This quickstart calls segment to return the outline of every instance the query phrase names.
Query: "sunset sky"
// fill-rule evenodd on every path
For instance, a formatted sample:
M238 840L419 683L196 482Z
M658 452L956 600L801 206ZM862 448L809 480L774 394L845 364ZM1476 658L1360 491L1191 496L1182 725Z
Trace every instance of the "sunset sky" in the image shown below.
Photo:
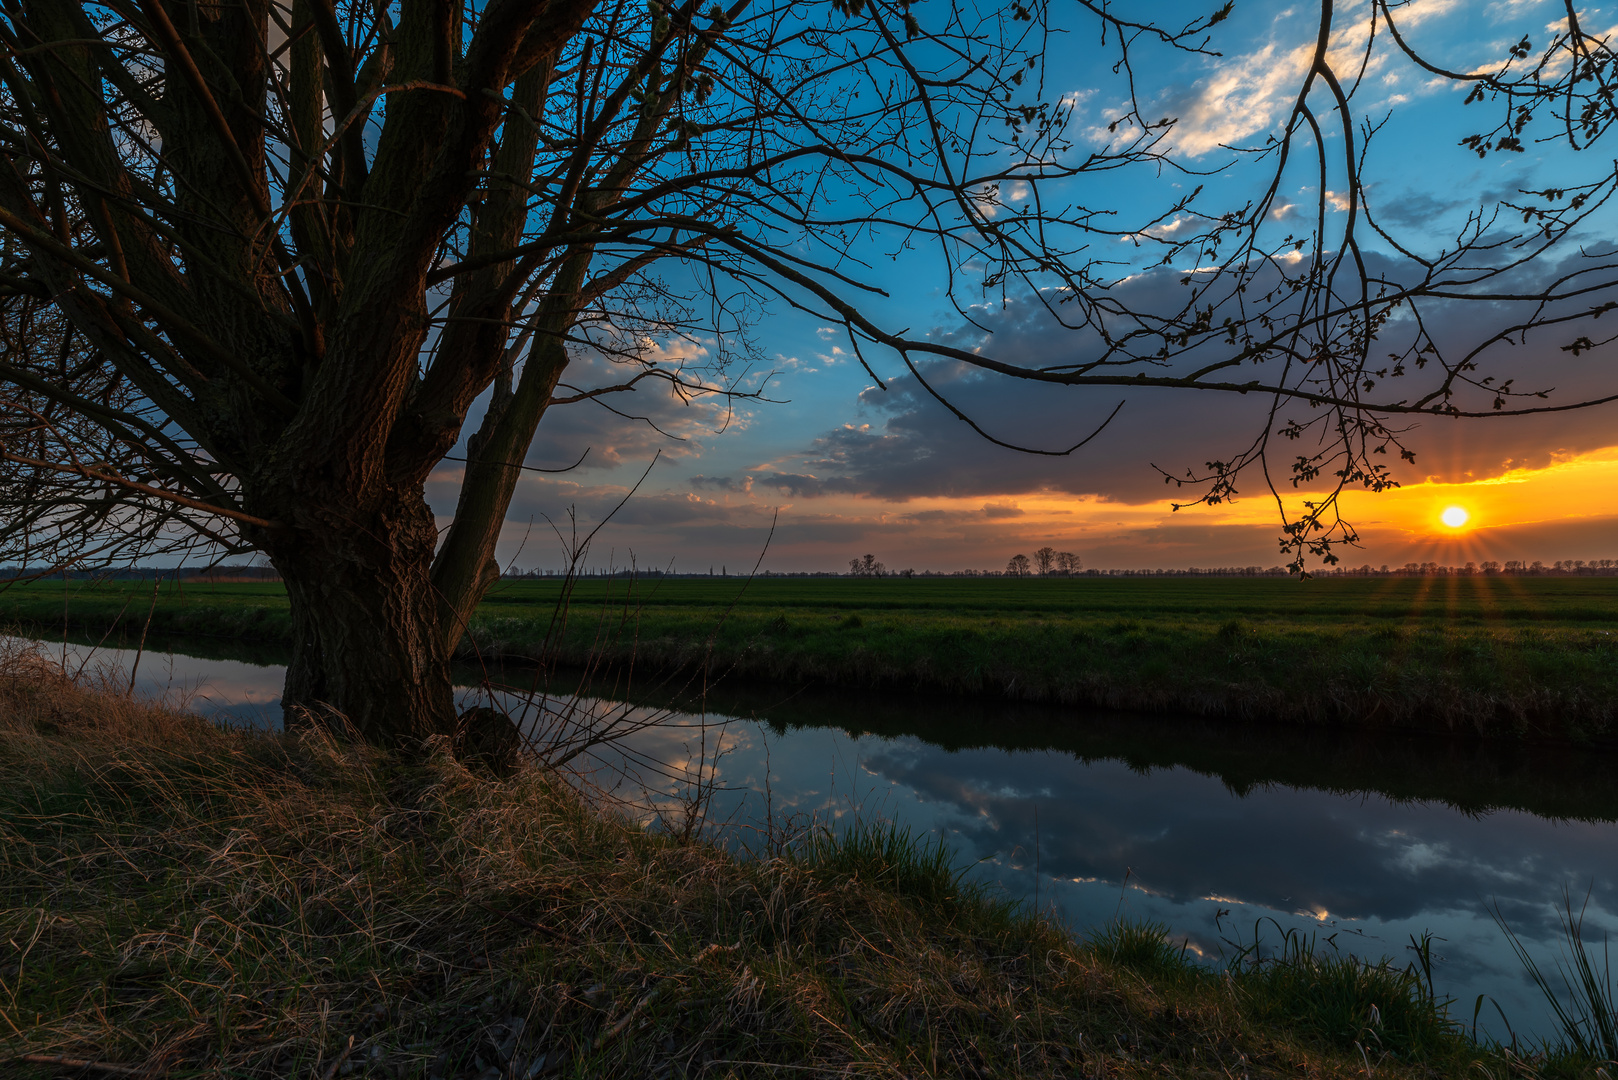
M1079 553L1086 566L1128 568L1277 564L1278 508L1255 471L1233 504L1174 511L1158 466L1175 474L1230 455L1262 429L1269 401L1167 392L1054 391L939 363L927 377L956 396L991 432L1044 446L1075 441L1124 400L1117 421L1071 458L1030 457L989 445L925 396L892 355L866 357L888 385L879 389L849 354L846 337L809 316L779 305L761 312L751 332L761 364L730 374L776 401L680 403L658 391L614 398L615 409L650 418L676 439L589 402L554 410L543 423L527 464L557 469L588 453L574 472L524 478L514 501L501 557L521 567L560 565L560 548L545 518L562 525L570 505L592 526L663 452L639 492L603 531L590 560L697 571L720 565L744 573L758 558L773 515L780 519L763 566L776 570L839 570L866 551L898 569L1002 568L1010 555L1047 545ZM1399 465L1397 491L1352 494L1344 503L1364 546L1344 553L1347 565L1618 557L1618 407L1478 422L1422 418L1406 436L1417 462ZM1436 250L1452 238L1468 209L1610 169L1605 146L1578 159L1552 145L1480 160L1457 142L1486 121L1461 106L1467 89L1431 79L1378 43L1355 102L1361 117L1392 117L1371 143L1368 198L1374 210L1407 241ZM1285 114L1313 38L1318 7L1242 0L1212 41L1222 58L1167 56L1143 97L1180 121L1173 137L1182 162L1211 169L1231 157L1221 143L1259 144ZM972 330L946 301L937 252L857 251L863 278L890 293L879 312L888 325L976 343L1002 357L1051 356L1070 346L1027 299L964 295L993 334ZM1551 0L1414 0L1401 14L1401 28L1458 68L1488 66L1525 33L1539 46L1563 6ZM1095 30L1076 24L1053 37L1045 78L1075 104L1075 153L1098 144L1117 106L1116 85L1096 81ZM1570 356L1552 334L1494 356L1502 371L1562 401L1618 390L1612 348ZM1159 213L1183 178L1147 173L1087 178L1065 197L1145 221ZM1251 196L1259 178L1239 167L1200 181L1235 206ZM448 462L429 488L441 513L452 511L457 474ZM1370 4L1339 4L1339 40L1352 44ZM1474 309L1438 329L1460 346L1487 320ZM606 361L584 357L566 381L587 387L611 376ZM1151 3L1142 9L1170 24L1214 5ZM1581 238L1589 249L1609 249L1618 223L1607 213ZM1312 160L1289 179L1296 206L1313 207ZM1131 278L1139 296L1174 287L1176 269ZM1582 11L1587 28L1611 26L1618 14L1600 7ZM667 349L700 362L711 340L666 345ZM1444 526L1439 515L1453 505L1470 515L1461 529Z

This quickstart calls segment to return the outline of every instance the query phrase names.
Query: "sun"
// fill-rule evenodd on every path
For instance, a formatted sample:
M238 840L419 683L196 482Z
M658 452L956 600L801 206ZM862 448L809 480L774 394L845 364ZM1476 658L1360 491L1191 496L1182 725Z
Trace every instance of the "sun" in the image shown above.
M1451 506L1444 508L1439 518L1445 526L1454 529L1459 529L1466 524L1470 516L1467 510L1459 506Z

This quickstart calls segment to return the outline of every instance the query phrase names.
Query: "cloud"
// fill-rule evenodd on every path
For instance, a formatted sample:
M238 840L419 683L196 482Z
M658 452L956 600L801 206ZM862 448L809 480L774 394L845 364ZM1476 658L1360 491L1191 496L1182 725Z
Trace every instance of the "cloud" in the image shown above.
M1285 784L1266 784L1235 798L1223 782L1182 767L1147 768L1117 760L1096 761L1059 753L1011 753L939 747L912 741L875 747L860 759L877 784L911 789L970 859L1038 850L1046 880L1119 882L1135 878L1150 896L1181 905L1219 897L1280 912L1324 912L1357 922L1434 919L1465 912L1482 919L1497 900L1518 930L1535 939L1554 936L1554 882L1574 880L1602 858L1598 830L1555 828L1529 814L1507 811L1489 815L1486 822L1452 808L1359 794L1349 796ZM1593 914L1604 921L1618 908L1618 888L1604 880L1594 886ZM1116 885L1105 903L1117 903Z
M1165 115L1178 120L1168 138L1179 153L1196 158L1228 146L1257 144L1270 133L1277 133L1293 106L1315 55L1317 26L1288 8L1275 16L1265 42L1252 50L1212 60L1193 83L1168 89L1144 109L1151 115ZM1382 76L1396 53L1388 47L1374 49L1365 56L1371 20L1358 18L1334 27L1327 59L1337 72L1359 72L1363 63L1366 78ZM1399 25L1403 33L1465 8L1459 0L1413 0L1399 9ZM1103 145L1116 136L1104 127L1096 127L1087 134L1092 142Z
M751 492L753 488L753 477L745 476L739 479L731 477L710 477L698 474L690 478L689 483L693 489L705 489L743 494Z
M1496 0L1486 8L1487 14L1496 21L1504 21L1520 17L1545 5L1549 0ZM1565 23L1552 25L1565 26Z
M630 463L646 463L660 451L666 460L700 456L719 432L744 430L752 419L746 401L735 407L718 393L680 396L663 379L647 379L631 390L548 408L524 462L531 467L554 468L572 465L587 449L581 470L611 469ZM640 367L616 363L597 353L580 353L568 364L558 396L626 383ZM665 359L686 360L685 378L719 388L714 372L703 367L706 346L660 343L652 350ZM476 430L484 403L480 402L465 426L468 434Z
M1024 180L1015 180L1003 183L985 183L967 193L967 197L973 210L986 220L992 220L1008 212L1015 212L1014 204L1027 200L1032 193L1032 186Z
M756 483L786 495L794 497L815 497L833 494L851 494L857 491L856 481L846 477L822 478L806 474L776 473L765 473L756 477Z
M1138 242L1144 239L1179 242L1215 229L1219 224L1217 220L1190 211L1173 215L1171 219L1154 224L1138 232L1126 234L1119 238L1121 242Z
M1432 231L1448 215L1454 215L1453 222L1460 222L1470 211L1493 207L1506 200L1521 200L1521 190L1531 186L1529 174L1523 170L1512 170L1509 175L1502 177L1481 172L1461 178L1446 187L1447 197L1419 188L1395 188L1387 181L1369 184L1363 197L1378 224L1399 226L1406 229ZM1346 210L1348 203L1346 196L1327 193L1334 207Z
M895 520L905 525L934 526L954 526L973 525L1019 518L1026 516L1026 510L1012 502L989 502L976 509L937 509L917 511L900 515Z
M1086 445L1068 456L1033 455L993 445L936 401L912 374L861 394L867 420L833 427L756 476L756 483L802 499L851 494L898 502L931 497L1000 499L1040 491L1134 503L1160 502L1189 493L1168 483L1154 465L1176 477L1232 457L1264 432L1274 405L1276 425L1320 417L1307 403L1223 392L1041 385L993 374L953 361L935 361L919 367L934 390L965 412L989 435L1030 449L1059 450L1094 433L1121 402L1119 414ZM1393 419L1418 457L1413 467L1397 463L1396 477L1407 484L1428 479L1456 482L1498 476L1514 468L1533 468L1614 444L1611 407L1562 414L1462 421L1432 415ZM1515 379L1515 391L1554 391L1553 404L1618 392L1618 371L1594 352L1575 358L1562 347L1583 329L1553 328L1518 342L1488 342L1488 336L1526 313L1500 302L1426 303L1422 322L1450 364L1477 348L1475 378ZM974 315L990 333L965 324L937 329L932 338L1029 368L1077 362L1096 356L1095 335L1061 328L1039 302L1026 298ZM1139 275L1113 296L1138 310L1171 310L1187 296L1177 271ZM1384 380L1389 397L1410 398L1436 384L1436 363L1398 383ZM1416 324L1397 318L1383 329L1382 349L1399 350ZM1493 390L1467 388L1456 394L1459 407L1488 411ZM1575 267L1571 260L1534 271L1551 277ZM1278 452L1280 461L1309 448L1308 439ZM1216 341L1196 361L1228 356ZM1243 485L1249 495L1263 490L1256 473ZM1582 310L1594 301L1584 296L1571 310ZM1372 260L1372 272L1396 269ZM1500 287L1529 287L1527 278Z

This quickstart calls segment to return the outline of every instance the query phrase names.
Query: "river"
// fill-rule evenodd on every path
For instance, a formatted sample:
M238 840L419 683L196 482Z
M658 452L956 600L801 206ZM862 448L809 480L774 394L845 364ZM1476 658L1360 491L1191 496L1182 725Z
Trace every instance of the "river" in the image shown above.
M1411 937L1433 933L1437 990L1455 1000L1451 1013L1470 1024L1479 995L1487 995L1479 1025L1491 1035L1552 1036L1550 1012L1526 978L1493 915L1497 911L1547 967L1554 963L1563 890L1585 909L1585 937L1598 947L1618 923L1618 752L1241 725L992 701L809 691L718 682L703 692L688 683L587 684L575 673L552 678L542 701L544 726L573 733L617 724L631 732L567 762L577 778L665 828L706 792L705 829L720 842L756 843L765 813L834 822L879 816L942 839L978 879L1050 909L1080 932L1119 917L1160 922L1194 952L1215 963L1259 937L1273 943L1283 928L1301 928L1360 956L1408 959ZM133 691L243 726L279 726L283 670L274 654L190 640L144 651L134 672ZM127 685L134 651L60 642L44 647L118 685ZM463 704L487 698L490 684L534 686L534 671L461 671ZM493 691L504 708L522 713L524 695Z

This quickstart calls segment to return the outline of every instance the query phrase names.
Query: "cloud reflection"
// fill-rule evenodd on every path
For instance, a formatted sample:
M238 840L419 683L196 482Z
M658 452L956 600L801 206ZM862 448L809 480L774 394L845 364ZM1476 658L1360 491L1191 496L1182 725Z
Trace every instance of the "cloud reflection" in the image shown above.
M1358 775L1349 756L1326 754L1331 777L1305 783L1225 779L1223 772L1058 750L965 746L954 750L911 734L853 735L831 726L778 727L762 720L634 706L618 715L669 720L592 754L591 781L643 810L642 819L679 815L699 778L711 785L710 834L747 844L765 815L765 790L774 814L808 814L828 823L854 816L881 817L943 836L975 874L1017 896L1049 903L1079 931L1122 916L1160 921L1195 951L1212 959L1281 926L1312 928L1360 955L1403 957L1408 938L1430 930L1440 938L1439 990L1469 1004L1482 992L1501 1002L1519 1033L1549 1032L1548 1018L1491 917L1496 907L1541 957L1551 949L1562 888L1589 898L1588 931L1618 931L1618 821L1554 819L1518 809L1483 810L1367 792L1324 790ZM282 668L148 652L140 665L135 691L241 721L278 713ZM1193 728L1135 718L1130 731L1179 760L1195 759ZM134 652L68 646L69 663L103 664L103 677L122 687ZM1242 740L1225 733L1226 757L1264 776L1263 751L1280 738ZM1487 760L1461 786L1507 795L1535 790L1489 770ZM916 705L910 726L927 710L937 738L948 741L948 711ZM1428 792L1443 786L1439 759L1429 758ZM1562 772L1569 792L1586 791L1569 771ZM1005 735L1016 725L1000 721L982 727ZM824 701L821 712L848 713ZM1399 747L1383 742L1390 760Z

